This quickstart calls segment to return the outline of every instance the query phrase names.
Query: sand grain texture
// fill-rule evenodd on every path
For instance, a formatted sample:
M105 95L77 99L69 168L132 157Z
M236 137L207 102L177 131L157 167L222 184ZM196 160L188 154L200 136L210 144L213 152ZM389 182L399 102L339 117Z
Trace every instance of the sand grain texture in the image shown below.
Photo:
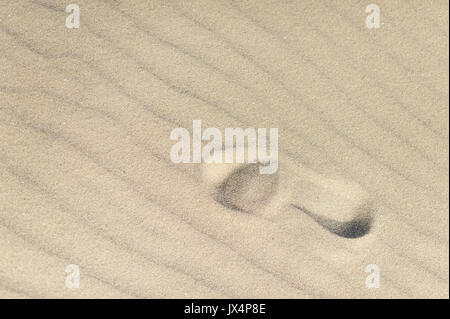
M380 1L382 28L367 30L364 10L370 1L300 1L278 0L250 1L108 1L76 0L82 12L80 29L65 28L67 0L0 1L0 298L433 298L449 298L448 83L448 1ZM281 187L270 191L271 201L253 214L224 206L212 196L198 164L175 164L170 161L170 131L179 126L190 129L195 119L201 119L203 127L279 128L279 160L293 165L280 166L280 176L299 176L298 166L332 179L344 179L363 189L373 201L374 219L369 232L357 238L346 238L331 232L309 215L289 205L288 189L313 198L318 194L307 181L279 180ZM65 288L66 268L70 263L80 266L81 286L77 289ZM381 272L380 289L366 289L366 265L377 264Z

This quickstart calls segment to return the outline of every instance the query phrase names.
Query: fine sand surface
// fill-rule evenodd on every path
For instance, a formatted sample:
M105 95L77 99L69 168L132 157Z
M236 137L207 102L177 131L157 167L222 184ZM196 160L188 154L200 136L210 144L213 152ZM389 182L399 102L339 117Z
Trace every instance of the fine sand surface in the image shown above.
M373 1L226 0L222 1L127 0L5 0L0 2L0 298L419 298L449 298L449 151L448 0L376 1L381 10L381 28L367 29L365 7ZM192 130L193 120L201 120L203 128L279 128L279 168L276 175L261 175L250 166L232 171L223 165L175 164L170 160L170 132L178 126ZM75 2L81 9L81 28L67 29L65 7ZM67 267L72 263L80 269L80 288L66 288ZM366 288L367 265L379 268L379 288Z

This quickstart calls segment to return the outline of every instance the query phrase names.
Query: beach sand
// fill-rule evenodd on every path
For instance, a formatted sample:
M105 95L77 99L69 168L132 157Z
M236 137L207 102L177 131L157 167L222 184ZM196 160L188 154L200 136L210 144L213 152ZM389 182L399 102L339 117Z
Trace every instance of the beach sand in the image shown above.
M67 28L67 1L58 0L2 1L0 7L0 298L449 298L449 150L448 1L376 1L380 9L380 28L366 28L366 1L297 1L285 0L241 1L194 1L158 0L109 1L75 0L80 9L80 28ZM202 120L202 128L278 128L278 175L265 176L250 168L231 170L225 164L207 168L204 163L173 163L170 158L172 130L180 126L191 132L194 120Z

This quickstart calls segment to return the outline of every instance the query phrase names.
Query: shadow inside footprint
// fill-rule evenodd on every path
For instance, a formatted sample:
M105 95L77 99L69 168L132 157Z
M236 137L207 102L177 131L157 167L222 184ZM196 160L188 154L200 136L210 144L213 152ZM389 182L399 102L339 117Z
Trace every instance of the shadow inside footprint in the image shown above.
M362 211L356 215L359 216L350 221L346 222L340 222L332 219L328 219L317 215L297 205L292 205L296 208L300 210L312 218L323 227L329 231L339 236L347 238L357 238L361 237L365 235L370 231L373 219L373 209L370 207L363 206L359 208Z
M278 185L278 173L270 174L260 174L259 169L260 164L256 163L242 166L236 169L220 184L216 187L216 191L214 195L214 199L226 207L248 213L256 210L266 205L275 193Z

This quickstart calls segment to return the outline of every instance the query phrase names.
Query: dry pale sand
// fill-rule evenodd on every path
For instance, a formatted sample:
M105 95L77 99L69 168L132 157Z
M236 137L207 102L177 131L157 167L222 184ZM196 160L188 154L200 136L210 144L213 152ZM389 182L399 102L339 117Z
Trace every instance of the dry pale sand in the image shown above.
M368 30L365 25L367 1L295 1L291 0L215 1L140 0L126 1L73 0L81 8L81 28L68 30L65 25L67 0L0 1L0 297L5 298L200 298L449 298L448 133L449 1L376 1L381 9L381 28ZM179 126L191 129L194 119L201 119L203 127L279 128L279 174L264 179L250 168L239 171L221 188L205 176L204 164L175 164L170 161L170 131ZM370 224L349 231L344 219L359 210L363 216L374 214ZM66 268L70 263L80 266L80 288L66 288ZM366 288L366 266L376 264L380 271L380 288ZM225 172L220 165L205 172Z

